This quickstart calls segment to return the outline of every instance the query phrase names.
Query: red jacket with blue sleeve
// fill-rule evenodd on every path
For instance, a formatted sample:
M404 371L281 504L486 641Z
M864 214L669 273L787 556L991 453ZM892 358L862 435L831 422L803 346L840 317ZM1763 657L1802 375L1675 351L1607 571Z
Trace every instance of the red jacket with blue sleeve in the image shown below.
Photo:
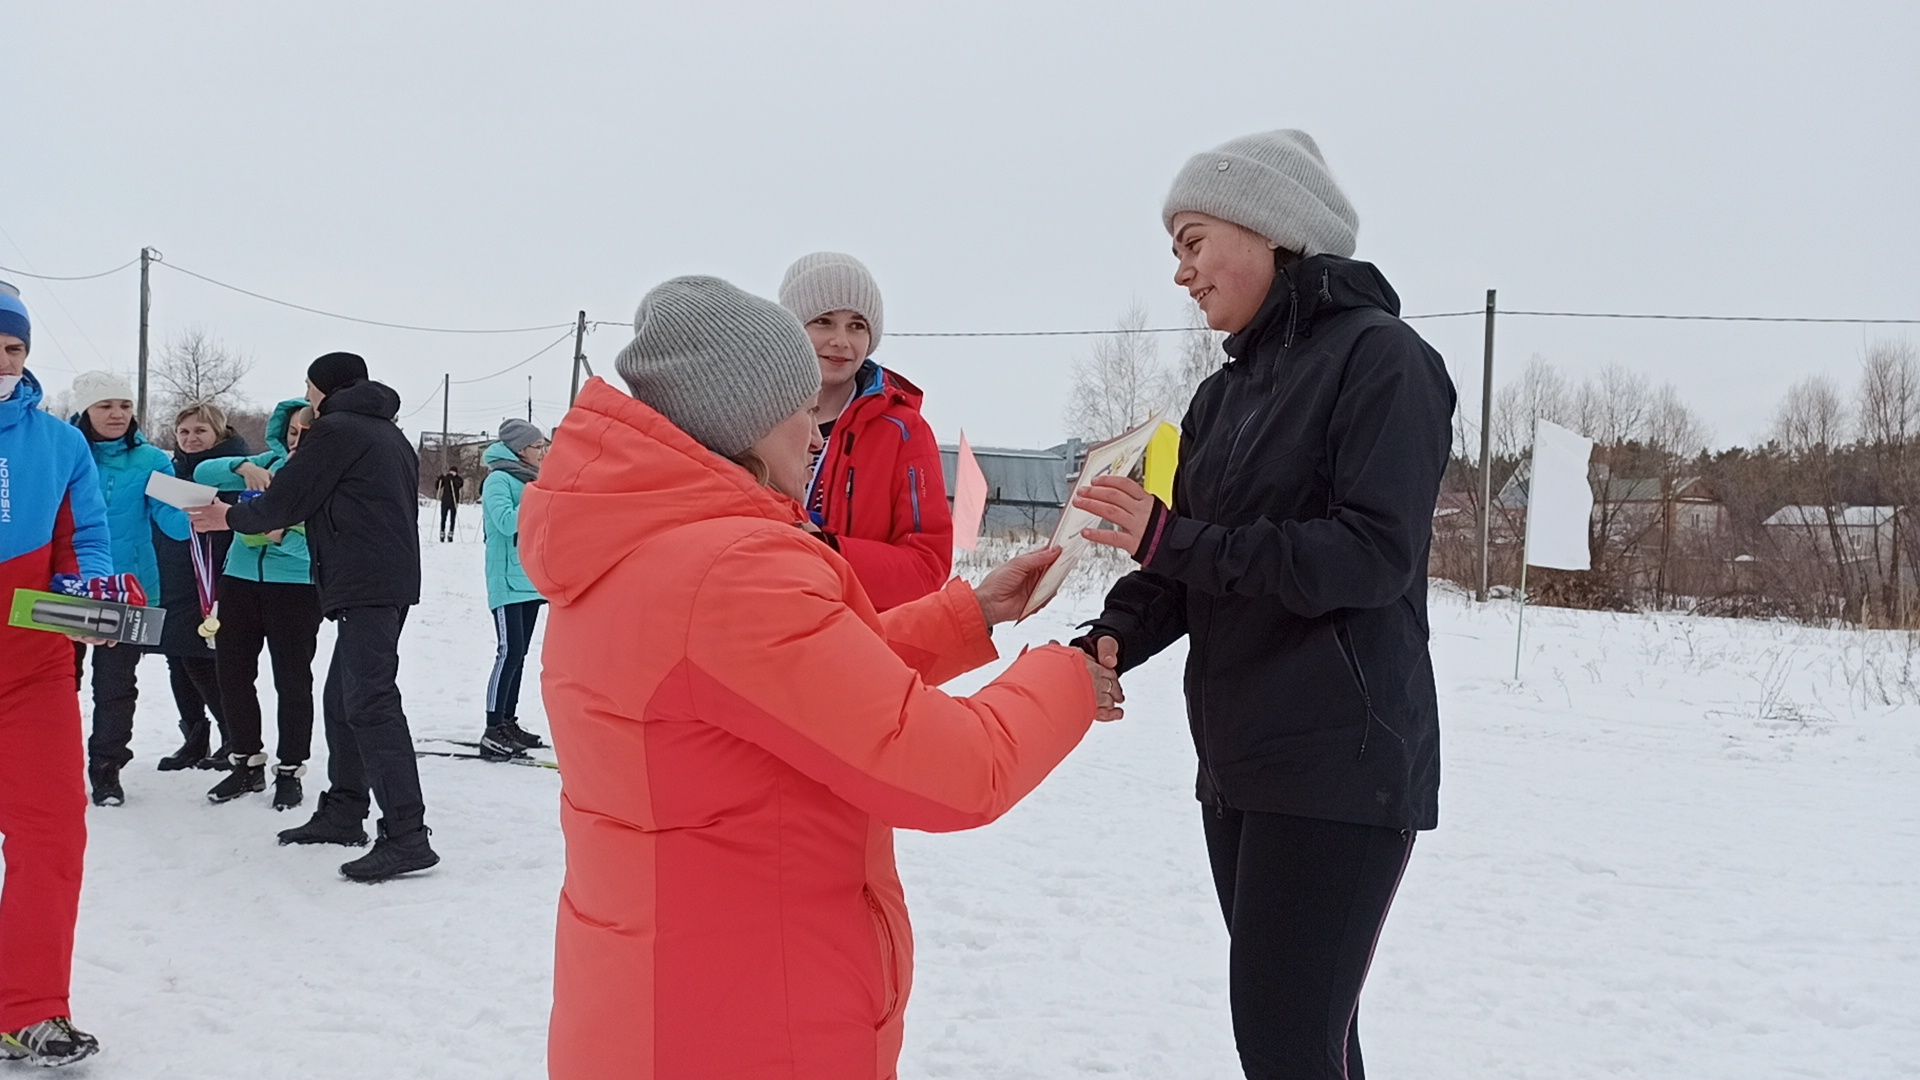
M953 531L938 444L920 412L923 393L907 380L868 361L857 376L859 389L834 426L815 473L807 509L851 567L878 610L885 611L936 592L948 582L952 571Z
M47 590L55 573L77 574L85 579L110 577L114 572L106 511L87 439L77 428L39 409L43 391L34 375L28 371L10 398L0 402L0 609L10 606L15 589ZM9 628L0 618L0 640L64 652L67 676L71 677L71 647L57 635Z

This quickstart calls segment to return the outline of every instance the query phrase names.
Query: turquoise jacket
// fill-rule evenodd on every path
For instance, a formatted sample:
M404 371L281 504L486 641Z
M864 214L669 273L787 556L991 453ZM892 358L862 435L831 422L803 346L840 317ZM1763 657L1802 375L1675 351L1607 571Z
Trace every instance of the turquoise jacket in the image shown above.
M496 463L520 462L520 458L503 443L496 442L483 454L483 463L490 469L482 489L482 505L486 551L486 572L489 608L496 609L514 603L544 600L524 572L518 548L519 516L526 481L496 467Z
M183 541L191 537L191 525L183 511L145 495L149 476L156 472L171 476L173 472L170 456L135 432L132 440L89 441L107 514L114 572L134 575L152 603L159 603L162 582L151 529L157 526L169 538Z
M278 544L264 536L241 534L229 549L224 574L251 582L312 585L312 571L304 524L288 528ZM203 462L195 469L194 481L225 491L245 491L245 480L236 471L240 464L249 462L276 474L290 457L285 438L293 415L308 404L304 399L289 399L278 404L266 427L267 450L252 456L217 458Z

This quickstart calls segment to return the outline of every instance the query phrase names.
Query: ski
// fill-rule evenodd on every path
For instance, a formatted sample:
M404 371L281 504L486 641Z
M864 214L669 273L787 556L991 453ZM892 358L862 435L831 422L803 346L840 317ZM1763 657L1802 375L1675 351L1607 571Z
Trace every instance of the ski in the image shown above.
M423 756L477 760L492 763L512 764L558 770L557 762L544 760L525 755L503 758L484 757L479 751L479 742L437 738L428 738L417 741L464 748L460 750L415 748L416 756Z
M557 763L522 757L499 759L492 759L484 757L477 752L423 749L416 748L415 753L417 757L430 757L479 761L495 764L507 764L536 767L557 771L558 767Z

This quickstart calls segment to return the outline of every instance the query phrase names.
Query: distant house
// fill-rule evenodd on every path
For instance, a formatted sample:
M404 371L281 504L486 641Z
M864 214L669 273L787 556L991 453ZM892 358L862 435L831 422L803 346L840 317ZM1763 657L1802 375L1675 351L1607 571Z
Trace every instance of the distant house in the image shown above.
M1079 444L1072 443L1044 450L973 447L973 453L988 483L988 503L982 529L984 535L1027 539L1049 536L1057 524L1068 497L1078 458L1084 456ZM940 450L950 506L957 476L958 446L942 445Z
M1476 494L1464 491L1442 491L1438 498L1433 513L1432 526L1435 539L1471 539L1477 537L1479 521Z
M1762 525L1778 550L1787 555L1815 555L1823 559L1832 559L1837 545L1845 564L1874 564L1884 561L1890 563L1895 537L1895 523L1900 511L1893 506L1844 506L1832 508L1804 505L1788 505L1762 521Z
M1674 539L1682 542L1724 533L1730 524L1726 506L1708 481L1700 477L1681 477L1674 480L1669 494L1660 478L1625 478L1612 476L1605 465L1595 464L1589 472L1594 504L1591 524L1596 535L1604 528L1611 543L1633 547L1650 538L1657 548L1664 514L1671 507L1670 523ZM1494 499L1495 530L1515 538L1524 530L1528 493L1528 471L1523 463Z

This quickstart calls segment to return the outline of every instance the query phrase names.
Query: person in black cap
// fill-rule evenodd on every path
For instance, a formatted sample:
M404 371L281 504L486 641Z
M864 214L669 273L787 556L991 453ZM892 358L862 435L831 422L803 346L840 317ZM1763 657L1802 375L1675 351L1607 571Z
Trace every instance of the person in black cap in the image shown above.
M370 883L433 867L440 859L431 847L414 748L397 683L399 640L409 608L419 602L421 577L417 515L418 456L394 420L401 401L395 390L370 379L364 359L352 353L328 353L309 365L307 396L318 414L299 447L261 496L233 507L218 503L192 511L197 530L231 529L255 535L305 522L322 612L337 623L337 639L322 698L330 784L308 824L279 833L281 844L367 844L363 824L373 800L380 804L379 838L370 853L340 867L347 879Z

